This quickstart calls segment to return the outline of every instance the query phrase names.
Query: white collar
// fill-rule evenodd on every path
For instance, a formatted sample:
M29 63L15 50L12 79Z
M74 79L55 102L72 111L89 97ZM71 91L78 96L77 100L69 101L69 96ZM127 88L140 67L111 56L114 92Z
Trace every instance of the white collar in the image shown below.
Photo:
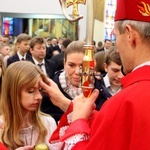
M122 87L121 85L120 87L117 91L112 88L109 80L108 74L106 74L104 78L103 78L105 86L111 95L114 95L120 91L121 91Z
M18 50L17 54L19 58L19 60L23 60L21 59L24 58L25 61L26 58L26 54L25 52L24 56L22 56L19 52Z
M104 83L106 88L111 87L110 80L109 82L108 74L107 74L103 77Z
M40 64L32 55L33 62L34 60L35 65L42 64L42 63L45 64L45 60L43 58L43 60Z

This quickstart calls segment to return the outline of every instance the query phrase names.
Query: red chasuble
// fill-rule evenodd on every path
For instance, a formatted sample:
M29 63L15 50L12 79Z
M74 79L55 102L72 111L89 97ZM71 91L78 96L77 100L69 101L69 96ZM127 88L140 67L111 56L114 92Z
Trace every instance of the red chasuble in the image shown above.
M8 150L4 145L0 142L0 150Z
M70 137L76 134L81 133L89 134L89 140L79 142L71 149L76 150L146 150L150 149L150 66L146 66L139 68L127 75L122 79L123 90L105 102L103 106L99 112L95 116L90 126L85 120L81 119L77 120L71 124L65 134L60 140L64 141ZM79 131L78 127L82 127Z

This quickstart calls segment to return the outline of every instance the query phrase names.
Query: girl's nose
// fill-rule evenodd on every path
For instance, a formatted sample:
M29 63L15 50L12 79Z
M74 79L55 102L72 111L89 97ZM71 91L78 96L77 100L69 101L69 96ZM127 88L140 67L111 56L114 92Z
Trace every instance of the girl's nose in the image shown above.
M40 100L42 100L42 95L40 91L37 91L35 95L35 99Z

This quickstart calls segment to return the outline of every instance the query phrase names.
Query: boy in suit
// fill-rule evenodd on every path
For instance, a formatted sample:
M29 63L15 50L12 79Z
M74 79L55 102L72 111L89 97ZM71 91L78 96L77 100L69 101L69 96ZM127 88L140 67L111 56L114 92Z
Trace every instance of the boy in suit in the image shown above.
M43 38L38 36L37 36L33 38L32 39L30 43L30 50L31 56L30 61L34 63L34 64L39 66L44 73L47 74L48 77L51 78L53 77L55 70L55 63L53 61L46 59L45 60L46 54L46 44Z
M29 60L31 56L27 53L29 50L30 46L29 43L30 45L31 36L27 34L23 33L19 35L18 35L17 39L16 43L17 41L17 48L18 50L16 54L8 58L7 63L7 67L12 63L17 61L24 60Z

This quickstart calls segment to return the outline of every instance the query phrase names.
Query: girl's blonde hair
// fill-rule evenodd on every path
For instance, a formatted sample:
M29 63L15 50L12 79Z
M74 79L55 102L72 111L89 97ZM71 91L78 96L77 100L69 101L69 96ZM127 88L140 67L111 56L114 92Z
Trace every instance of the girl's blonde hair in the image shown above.
M0 56L0 63L1 71L0 84L0 94L1 96L2 83L3 78L5 70L4 64L2 56Z
M38 67L30 62L24 61L20 61L12 64L8 67L5 73L2 84L2 95L0 103L1 108L1 112L4 120L4 127L1 139L5 146L11 149L15 149L24 145L23 140L22 142L19 138L19 131L21 130L24 120L24 118L21 104L20 99L21 95L20 94L23 87L25 86L28 88L33 87L36 83L39 76L43 79L44 82L47 82L47 79L39 67ZM31 112L31 120L36 130L39 134L36 143L40 142L44 142L46 134L47 134L47 130L43 123L42 124L41 113L38 107L37 111Z

